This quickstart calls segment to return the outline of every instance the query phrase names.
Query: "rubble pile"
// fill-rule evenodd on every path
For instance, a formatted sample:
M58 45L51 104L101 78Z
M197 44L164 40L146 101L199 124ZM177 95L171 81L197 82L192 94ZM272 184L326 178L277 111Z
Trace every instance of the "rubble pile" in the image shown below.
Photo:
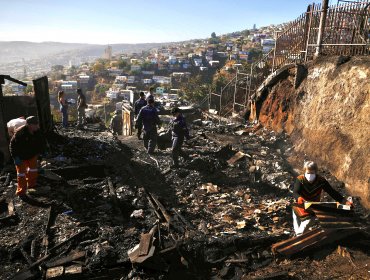
M182 161L179 169L170 168L170 149L160 150L151 157L143 151L142 143L133 137L118 138L96 126L90 125L84 130L65 129L49 139L49 153L42 162L45 172L39 179L40 186L27 202L14 196L16 182L14 169L5 170L0 178L0 224L0 270L2 279L238 279L295 279L294 262L284 262L284 272L277 267L271 248L273 244L292 236L290 183L296 174L287 161L292 151L289 141L283 136L259 127L244 128L238 125L217 125L209 121L197 121L192 128L193 138L185 144L184 151L189 155L189 159ZM341 183L331 179L337 188ZM299 266L308 265L308 261L302 261Z

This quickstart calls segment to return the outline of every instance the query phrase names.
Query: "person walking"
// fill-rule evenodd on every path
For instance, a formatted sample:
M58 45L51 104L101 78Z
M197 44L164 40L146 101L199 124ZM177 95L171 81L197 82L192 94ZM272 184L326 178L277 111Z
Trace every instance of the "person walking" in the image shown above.
M77 103L78 119L77 123L77 127L82 128L83 126L86 122L85 109L88 107L86 102L86 98L84 94L82 93L82 89L78 88L77 91L78 96Z
M11 155L14 161L17 172L17 186L16 195L21 196L26 194L27 190L36 186L38 175L37 163L38 155L44 152L46 146L46 142L40 130L38 120L36 116L31 116L26 119L26 125L18 129L11 139L9 147Z
M123 126L122 115L122 110L116 110L114 115L111 120L110 127L111 130L114 135L122 135Z
M143 107L147 105L147 101L146 101L144 92L140 92L140 98L135 102L134 107L134 111L135 121L136 123L137 117L140 111ZM142 125L138 126L139 125L135 125L135 127L137 130L137 136L140 141L141 139L142 129Z
M141 109L138 115L136 122L136 126L143 126L144 134L143 141L144 139L144 147L150 155L154 153L157 141L157 126L161 124L158 114L157 110L154 106L154 98L148 98L147 100L148 104Z
M189 131L187 127L186 121L179 108L176 107L171 110L171 114L172 114L174 118L171 122L170 124L170 128L172 133L172 155L173 163L172 167L174 168L178 168L179 166L179 156L183 157L184 159L188 159L188 155L182 151L182 146L185 138L190 140Z
M69 104L67 100L65 99L65 95L64 91L59 91L58 94L58 102L60 105L60 111L62 114L62 124L64 128L67 128L68 126L68 104Z

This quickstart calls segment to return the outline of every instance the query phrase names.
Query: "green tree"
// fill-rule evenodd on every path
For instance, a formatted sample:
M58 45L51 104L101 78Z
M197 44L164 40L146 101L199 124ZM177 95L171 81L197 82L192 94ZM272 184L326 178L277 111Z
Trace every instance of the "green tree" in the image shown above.
M211 34L211 38L216 38L217 37L215 32L212 32Z
M121 58L120 58L118 62L118 68L121 69L125 69L128 65L127 61L126 61Z
M33 93L33 85L29 84L28 84L26 88L25 87L24 91L25 94L29 94Z
M211 90L211 85L202 81L202 77L199 75L190 78L188 82L181 87L181 91L185 93L184 94L185 99L195 103L202 101L209 93Z

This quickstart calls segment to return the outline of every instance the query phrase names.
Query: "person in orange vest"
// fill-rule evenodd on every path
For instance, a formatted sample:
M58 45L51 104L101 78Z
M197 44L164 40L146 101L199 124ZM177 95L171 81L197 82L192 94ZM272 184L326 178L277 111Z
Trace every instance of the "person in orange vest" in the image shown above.
M38 175L37 163L38 155L44 152L46 146L46 142L40 130L38 120L36 116L31 116L26 119L26 125L18 129L10 141L10 152L15 164L17 172L17 180L18 184L17 186L16 195L22 196L26 194L28 188L35 188Z
M302 234L308 230L310 226L314 223L315 219L313 215L309 213L304 210L304 202L320 202L321 194L323 190L329 194L334 200L340 203L348 205L353 206L352 202L349 201L345 198L337 191L333 188L325 178L317 174L318 172L318 167L316 163L312 161L308 161L304 163L304 174L297 177L294 184L293 195L296 201L296 205L293 208L293 224L296 236L298 236Z

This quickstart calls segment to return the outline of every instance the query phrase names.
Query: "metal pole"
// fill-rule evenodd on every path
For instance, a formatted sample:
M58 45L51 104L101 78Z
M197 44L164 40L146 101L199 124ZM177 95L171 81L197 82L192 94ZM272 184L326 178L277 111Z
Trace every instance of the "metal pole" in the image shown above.
M276 49L277 45L277 41L278 33L280 31L276 31L274 32L275 38L274 50L273 55L273 60L271 72L272 73L274 72L275 64Z
M311 30L312 21L314 8L315 8L315 3L313 3L310 7L309 15L310 19L309 17L309 23L307 33L306 47L305 54L305 60L303 61L307 62L308 52L310 38Z
M220 99L219 110L219 124L221 124L221 115L222 101L223 88L221 87Z
M315 58L319 56L321 54L322 46L323 36L325 29L325 25L328 7L329 0L322 0L322 8L319 26L319 28L317 40L317 45L315 54Z
M233 100L233 112L235 112L235 108L236 96L237 89L238 73L239 69L237 66L237 69L235 79L234 93Z

